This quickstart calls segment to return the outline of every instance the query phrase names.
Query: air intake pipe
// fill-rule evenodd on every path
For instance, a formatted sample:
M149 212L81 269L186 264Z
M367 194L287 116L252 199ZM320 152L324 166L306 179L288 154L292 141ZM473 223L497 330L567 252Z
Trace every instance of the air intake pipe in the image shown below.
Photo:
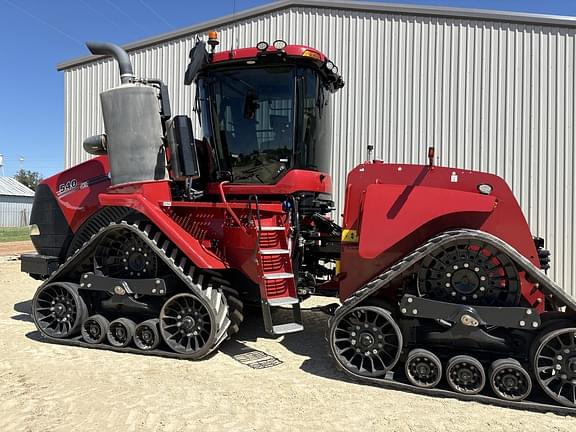
M91 41L86 43L86 45L92 54L97 55L111 56L118 62L120 73L120 77L123 84L132 82L135 78L131 62L126 51L119 46L111 43L97 42Z

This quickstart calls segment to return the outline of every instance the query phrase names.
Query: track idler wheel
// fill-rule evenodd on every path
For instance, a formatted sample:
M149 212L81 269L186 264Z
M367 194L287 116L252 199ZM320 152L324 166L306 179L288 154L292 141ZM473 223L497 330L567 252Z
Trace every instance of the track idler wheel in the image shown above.
M500 359L493 362L489 372L491 388L498 397L505 400L516 401L520 401L526 398L531 393L532 387L532 381L528 373L517 360L509 358L507 359Z
M478 360L473 357L465 355L460 355L452 358L448 363L446 370L446 376L449 386L455 391L459 393L472 395L480 393L484 387L486 382L486 378L483 366Z
M440 381L442 377L442 365L438 357L431 352L423 349L413 349L409 354L405 363L405 373L409 382L414 385L421 388L434 388Z
M379 377L384 375L395 366L400 356L403 342L401 331L388 310L375 306L357 306L349 311L334 317L331 324L329 336L329 342L332 355L340 366L353 374L366 377Z
M534 342L532 359L533 363L533 370L537 381L545 392L555 401L567 407L576 408L576 327L568 327L555 330L545 333Z
M175 295L166 301L160 312L160 329L162 337L167 345L174 351L193 359L198 359L208 354L214 346L216 335L215 315L213 307L205 300L188 293L183 293Z
M108 342L112 345L116 347L125 347L129 345L132 340L135 331L136 325L133 321L127 318L118 318L110 323L107 335Z
M34 297L32 305L32 313L33 319L36 325L41 332L50 337L57 338L64 338L73 336L79 332L81 325L89 314L85 303L78 291L78 285L73 283L65 282L55 282L43 286L37 291Z
M156 348L160 342L160 335L158 330L159 320L157 319L151 319L141 323L136 326L134 336L134 342L136 346L140 349L145 351L152 350Z
M84 321L82 325L81 332L83 338L87 343L96 344L102 343L106 337L109 328L110 322L103 316L98 314L89 317Z

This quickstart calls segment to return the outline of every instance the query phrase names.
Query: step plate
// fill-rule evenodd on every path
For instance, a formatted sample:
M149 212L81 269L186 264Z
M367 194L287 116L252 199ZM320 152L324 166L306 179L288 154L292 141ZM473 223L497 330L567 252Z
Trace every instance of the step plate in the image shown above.
M274 325L272 328L273 333L276 335L288 334L293 333L300 332L304 330L304 326L300 324L294 323L288 323L284 324Z

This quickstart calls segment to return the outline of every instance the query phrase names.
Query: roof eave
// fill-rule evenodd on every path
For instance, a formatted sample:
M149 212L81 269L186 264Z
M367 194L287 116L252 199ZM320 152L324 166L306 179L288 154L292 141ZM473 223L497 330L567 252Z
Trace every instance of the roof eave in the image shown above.
M310 7L328 9L338 9L368 12L391 13L397 14L455 18L543 25L562 27L576 28L576 17L505 11L498 11L479 9L467 9L450 7L410 5L391 3L382 3L341 0L283 0L271 3L174 31L123 45L124 50L133 51L157 44L210 30L239 21L290 7ZM93 62L103 57L89 55L63 62L56 66L59 71L66 70L84 64Z

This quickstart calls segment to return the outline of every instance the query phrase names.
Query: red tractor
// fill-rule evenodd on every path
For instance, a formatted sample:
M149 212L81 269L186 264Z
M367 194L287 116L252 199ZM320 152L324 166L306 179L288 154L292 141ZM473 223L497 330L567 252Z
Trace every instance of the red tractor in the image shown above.
M127 53L113 44L87 43L93 54L113 56L118 61L122 84L100 94L106 134L85 139L84 148L96 157L47 179L38 188L31 217L32 238L38 254L22 256L22 270L43 281L32 301L32 316L40 333L51 342L200 360L239 330L248 304L261 306L266 332L276 335L303 331L300 301L311 295L337 296L342 304L331 309L327 337L333 359L347 374L366 381L465 397L529 407L539 406L543 392L558 405L576 409L576 302L544 274L550 260L542 239L533 237L521 210L506 182L494 175L454 168L369 161L348 173L342 228L332 221L330 96L345 85L336 67L323 53L305 46L261 42L255 47L215 53L217 38L211 33L207 44L200 40L191 51L185 84L196 83L196 108L203 139L195 139L189 116L172 116L166 87L160 80L135 78ZM284 314L273 314L275 308L291 309L291 320Z

